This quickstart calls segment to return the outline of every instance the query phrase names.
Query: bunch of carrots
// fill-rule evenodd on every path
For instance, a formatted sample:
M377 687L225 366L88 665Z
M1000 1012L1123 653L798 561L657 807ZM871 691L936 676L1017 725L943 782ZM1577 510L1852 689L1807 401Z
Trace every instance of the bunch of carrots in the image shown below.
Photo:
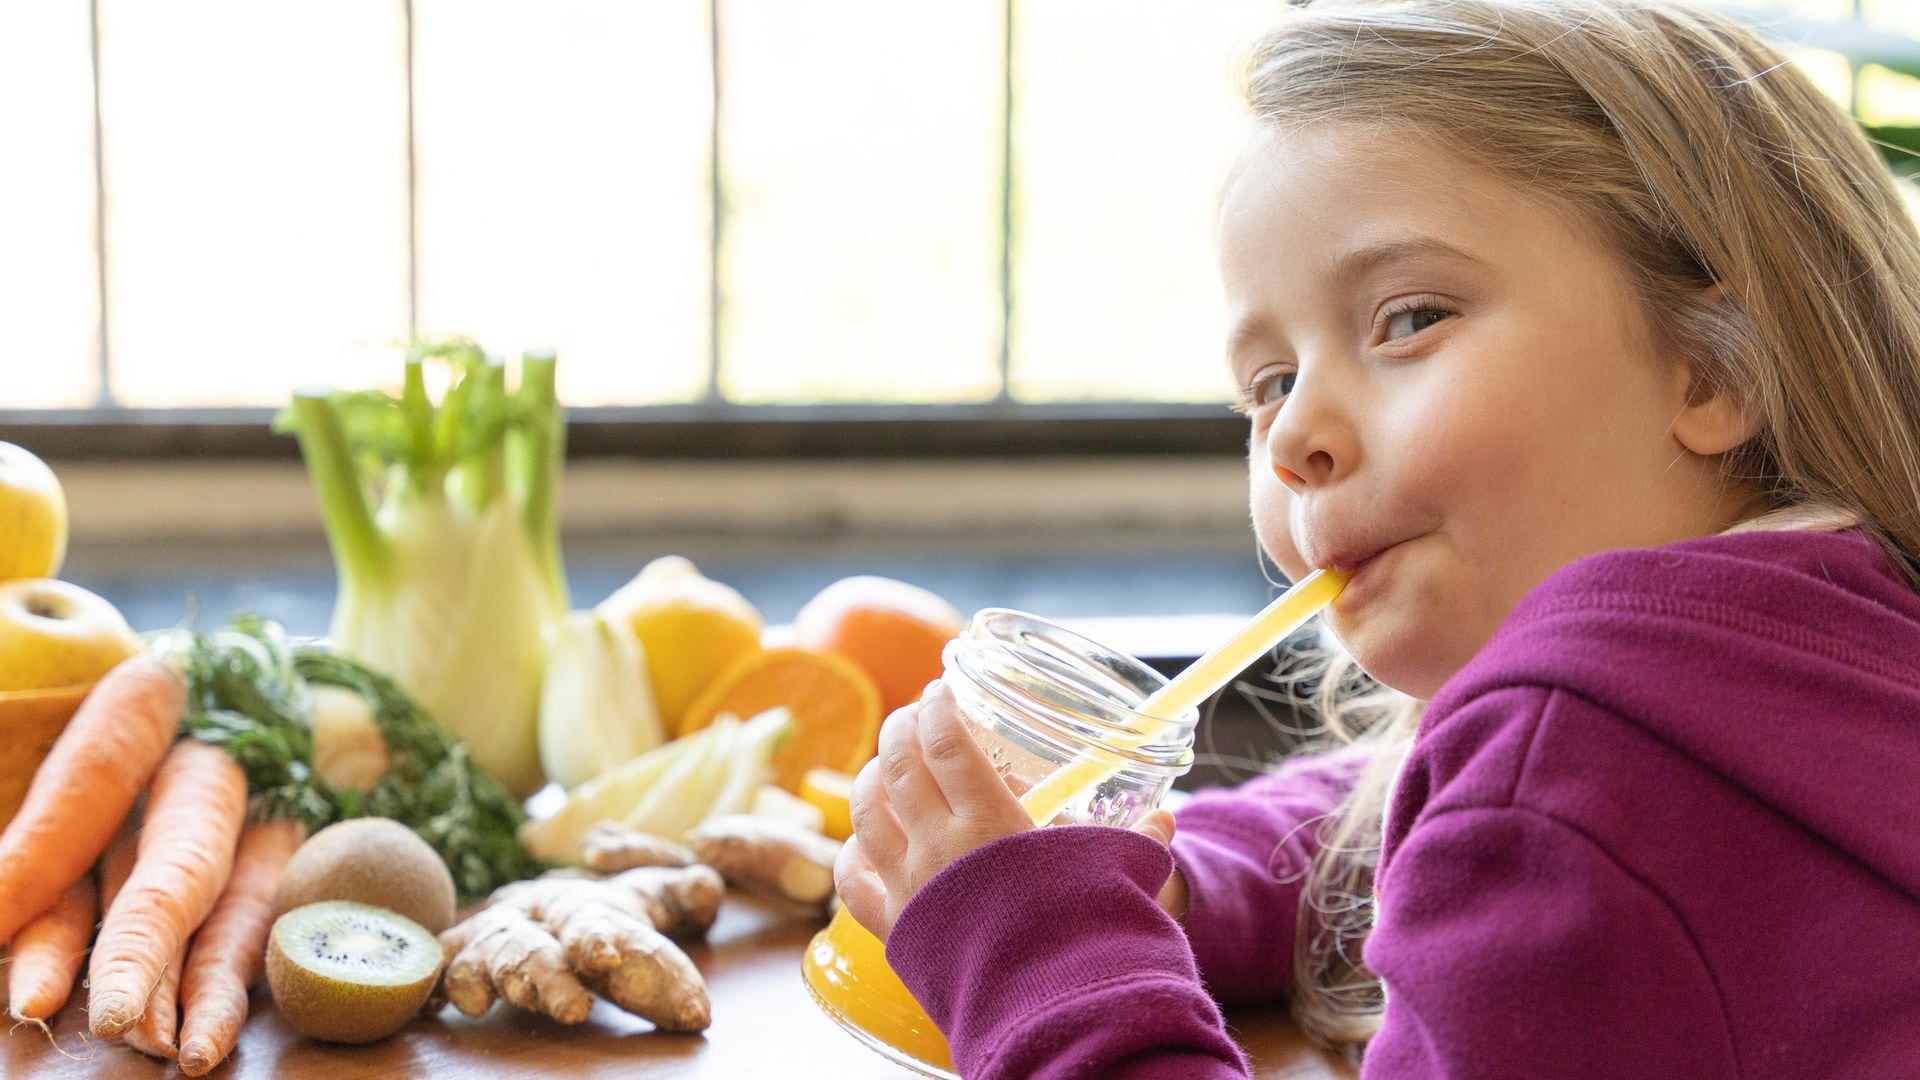
M244 771L226 752L191 738L177 738L187 702L187 682L179 668L144 652L120 664L93 688L38 769L22 806L0 836L0 940L10 941L9 1011L14 1021L46 1024L66 1004L83 959L88 961L87 1008L91 1033L179 1063L184 1074L199 1077L218 1065L233 1049L248 1015L248 993L263 964L274 890L282 869L305 837L300 824L282 819L247 823L248 797ZM135 810L144 790L144 812Z

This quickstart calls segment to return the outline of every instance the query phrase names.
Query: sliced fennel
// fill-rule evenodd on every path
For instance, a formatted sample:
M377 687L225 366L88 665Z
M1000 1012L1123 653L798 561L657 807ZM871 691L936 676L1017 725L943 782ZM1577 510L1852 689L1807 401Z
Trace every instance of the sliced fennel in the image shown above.
M581 841L588 829L603 820L620 820L689 748L691 738L669 742L573 790L557 811L550 816L525 822L518 830L518 838L529 853L544 861L564 865L577 865L582 861Z
M623 817L624 823L634 829L675 840L704 818L730 775L731 759L738 749L740 721L731 715L723 715L696 734L697 746L679 759Z
M701 818L726 814L746 813L751 807L771 773L771 756L791 727L791 715L786 708L774 708L741 724L725 779Z
M596 611L572 611L550 623L547 632L547 665L540 695L538 740L541 763L549 780L571 789L663 743L665 734L641 642L627 621L608 617Z
M525 356L519 389L507 392L503 365L462 339L409 352L402 393L302 391L278 424L296 434L319 498L340 583L330 631L334 648L389 674L467 745L474 759L513 794L523 797L542 783L536 723L545 658L543 627L568 607L558 541L556 508L564 432L551 353ZM426 393L426 364L445 364L452 380L438 405Z
M744 723L727 713L695 733L664 744L579 786L553 816L528 822L519 829L520 842L539 859L560 864L579 864L582 837L596 822L615 819L633 828L675 840L711 815L745 811L771 775L770 758L790 730L791 720L785 710L777 708Z
M825 832L825 819L822 810L818 807L776 785L764 783L756 792L746 812L756 816L775 818L786 821L815 832Z

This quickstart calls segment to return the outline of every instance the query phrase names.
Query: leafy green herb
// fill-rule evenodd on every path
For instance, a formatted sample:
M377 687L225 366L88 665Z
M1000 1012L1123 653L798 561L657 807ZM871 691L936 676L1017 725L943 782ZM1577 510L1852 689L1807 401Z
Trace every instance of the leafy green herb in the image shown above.
M317 646L290 644L278 624L255 616L241 616L229 629L211 632L174 631L160 645L178 655L189 677L190 695L183 733L224 749L244 767L250 792L260 797L257 816L297 818L311 831L351 817L380 816L395 819L418 832L447 862L462 903L481 898L501 884L535 875L544 867L521 847L515 832L525 817L515 802L468 756L467 750L389 678L348 657ZM340 686L365 699L388 748L390 770L368 790L341 789L314 771L309 686L316 684Z

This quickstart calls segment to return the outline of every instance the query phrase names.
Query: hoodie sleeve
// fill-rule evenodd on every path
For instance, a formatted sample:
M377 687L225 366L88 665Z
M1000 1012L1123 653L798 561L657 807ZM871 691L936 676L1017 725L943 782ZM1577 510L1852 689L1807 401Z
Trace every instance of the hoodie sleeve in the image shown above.
M956 1069L970 1080L1083 1077L1201 1080L1248 1077L1248 1064L1202 984L1181 928L1154 901L1173 867L1168 852L1151 838L1125 830L1094 826L1056 826L1008 836L970 853L930 880L903 910L886 944L888 961L948 1039Z
M1296 921L1302 884L1318 845L1318 822L1344 799L1372 754L1371 747L1357 745L1290 760L1277 771L1234 788L1200 792L1178 811L1172 854L1187 887L1188 906L1183 923L1203 980L1215 999L1229 1003L1273 1000L1291 990Z

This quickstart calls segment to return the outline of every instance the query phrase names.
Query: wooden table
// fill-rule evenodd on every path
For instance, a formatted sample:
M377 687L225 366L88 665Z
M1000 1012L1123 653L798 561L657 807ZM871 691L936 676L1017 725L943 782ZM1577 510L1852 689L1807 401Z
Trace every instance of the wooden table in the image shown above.
M502 1005L477 1020L449 1008L379 1044L343 1048L309 1041L292 1032L275 1013L263 986L255 991L254 1011L233 1057L210 1076L238 1080L353 1080L408 1077L454 1080L470 1077L704 1077L761 1080L902 1080L911 1076L859 1045L817 1010L800 980L800 955L822 921L773 903L731 892L706 942L687 943L687 951L709 981L714 1023L701 1037L654 1034L649 1024L601 1001L585 1024L572 1028ZM60 1045L83 1060L63 1058L38 1031L22 1027L0 1041L0 1076L11 1078L146 1080L183 1076L173 1064L149 1059L121 1046L81 1047L84 991L79 990L53 1026ZM1352 1071L1302 1040L1279 1007L1231 1011L1230 1025L1257 1065L1256 1073L1271 1080L1327 1080L1353 1077Z

